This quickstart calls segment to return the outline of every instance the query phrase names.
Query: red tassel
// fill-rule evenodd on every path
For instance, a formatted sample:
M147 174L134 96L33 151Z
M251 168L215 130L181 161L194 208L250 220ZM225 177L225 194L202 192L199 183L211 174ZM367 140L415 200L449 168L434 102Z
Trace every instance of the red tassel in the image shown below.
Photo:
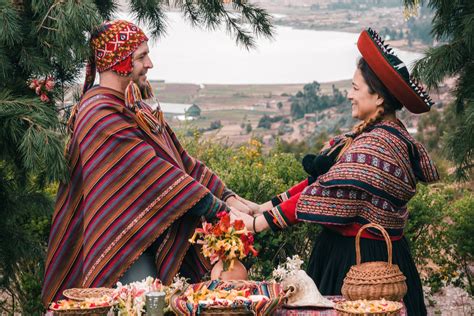
M164 124L164 115L162 111L158 107L158 109L153 112L155 113L153 113L155 117L161 126L165 125Z
M111 69L117 73L122 76L127 76L131 74L133 70L132 56L131 55L126 58L112 67Z
M149 125L146 120L143 112L139 110L139 111L136 112L137 119L145 126L149 126Z

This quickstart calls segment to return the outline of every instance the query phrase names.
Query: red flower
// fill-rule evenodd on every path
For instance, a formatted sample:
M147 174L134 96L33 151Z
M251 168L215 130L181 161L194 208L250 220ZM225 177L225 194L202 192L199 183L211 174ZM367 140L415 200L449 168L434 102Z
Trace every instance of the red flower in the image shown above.
M245 228L245 225L243 221L241 220L235 220L234 222L234 226L236 230L241 230Z
M45 87L47 91L51 91L54 88L55 84L55 83L52 77L50 76L46 79L45 86Z
M247 256L250 252L255 258L258 254L258 253L253 246L254 242L254 238L253 234L249 232L249 233L240 235L240 239L242 240L244 247L244 252Z
M38 85L38 81L37 79L33 79L30 84L29 87L32 89L36 89L36 88Z
M212 228L212 234L218 237L222 235L225 232L221 229L220 225L217 225Z
M49 102L50 101L49 97L45 94L43 92L40 97L41 101L45 102Z
M227 232L231 225L230 220L230 216L227 212L225 215L221 217L218 225L222 231Z

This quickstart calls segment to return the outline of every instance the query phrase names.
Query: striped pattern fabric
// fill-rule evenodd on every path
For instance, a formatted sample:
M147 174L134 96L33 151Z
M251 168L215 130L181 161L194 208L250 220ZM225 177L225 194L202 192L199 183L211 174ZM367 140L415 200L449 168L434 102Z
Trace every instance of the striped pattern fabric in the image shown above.
M222 201L234 193L227 190L221 180L204 165L187 154L168 125L164 131L156 135L136 119L133 113L124 107L123 94L110 89L95 87L87 92L82 99L77 116L73 135L68 148L68 159L70 166L70 181L60 185L51 227L42 297L46 306L52 301L61 298L63 289L75 287L112 287L139 256L158 238L161 242L156 258L157 275L165 284L169 284L181 265L188 251L189 245L188 240L199 223L201 217L186 212L203 198L211 195L213 199L210 209L214 212L228 209ZM196 273L201 277L211 266L193 251L189 260L193 260Z
M406 204L416 194L416 182L433 182L439 179L438 172L423 146L413 139L403 126L393 122L383 121L355 138L353 143L331 169L325 174L319 177L316 182L304 189L296 206L296 215L299 220L330 224L342 225L356 223L364 225L369 222L380 224L388 231L391 236L402 236L408 215ZM379 235L378 231L374 230L372 232Z
M247 308L253 312L256 316L268 315L272 315L275 310L280 306L281 306L285 299L285 293L280 283L262 281L264 282L250 281L226 281L215 280L189 285L195 292L206 288L210 290L226 290L247 288L251 290L252 295L264 295L268 297L269 301L252 302ZM198 304L192 304L183 296L180 295L183 293L177 293L170 298L170 307L173 312L178 315L184 315L191 316L200 315L204 308Z

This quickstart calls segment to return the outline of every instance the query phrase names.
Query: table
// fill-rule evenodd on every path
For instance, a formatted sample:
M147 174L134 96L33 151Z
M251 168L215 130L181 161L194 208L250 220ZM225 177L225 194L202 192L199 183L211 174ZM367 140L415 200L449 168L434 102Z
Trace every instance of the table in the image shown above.
M280 316L337 316L336 310L329 308L292 308L292 309L281 307L274 312L273 315ZM336 302L342 300L342 296L324 296L332 301ZM405 307L403 307L400 313L400 316L405 316L407 315Z

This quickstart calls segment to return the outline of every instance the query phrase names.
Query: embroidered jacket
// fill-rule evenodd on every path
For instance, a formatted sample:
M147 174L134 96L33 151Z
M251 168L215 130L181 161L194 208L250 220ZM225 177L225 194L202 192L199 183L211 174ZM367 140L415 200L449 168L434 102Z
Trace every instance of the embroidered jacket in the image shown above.
M358 226L371 222L382 225L393 237L402 236L408 215L406 204L416 194L416 183L420 181L428 183L437 181L439 177L436 169L423 146L411 137L402 125L393 122L383 121L367 131L356 137L351 145L338 161L330 168L328 172L318 177L314 183L310 184L306 180L279 196L280 203L270 211L264 214L272 229L280 229L300 221L315 222L331 226L354 225ZM379 234L375 229L372 233Z

